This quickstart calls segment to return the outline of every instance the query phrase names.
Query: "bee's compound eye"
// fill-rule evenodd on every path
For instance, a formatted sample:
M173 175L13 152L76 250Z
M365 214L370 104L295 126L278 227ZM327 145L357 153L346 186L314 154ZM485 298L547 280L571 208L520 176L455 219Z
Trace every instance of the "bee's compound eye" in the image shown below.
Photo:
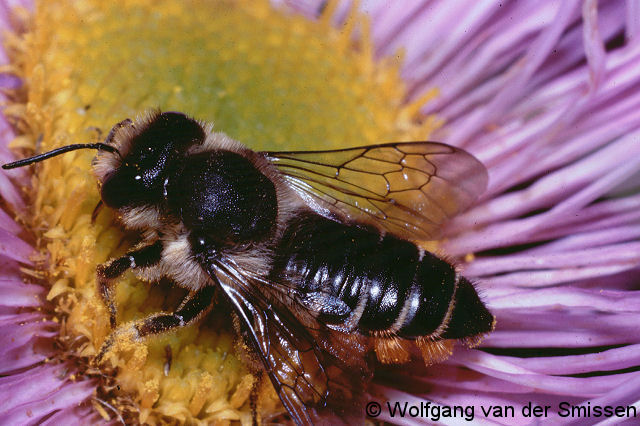
M131 207L133 206L153 203L161 197L156 184L146 179L144 174L139 172L133 167L121 167L105 178L101 188L101 196L104 203L111 208L119 208L127 206Z
M104 203L111 208L118 208L131 205L137 194L141 193L140 180L129 174L126 168L124 170L116 171L106 178L101 187L101 196Z

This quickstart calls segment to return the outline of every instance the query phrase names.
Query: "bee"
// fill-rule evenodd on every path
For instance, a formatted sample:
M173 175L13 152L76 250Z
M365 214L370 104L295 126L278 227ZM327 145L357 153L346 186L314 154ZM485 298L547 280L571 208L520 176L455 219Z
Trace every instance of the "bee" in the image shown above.
M97 290L108 310L113 331L100 349L99 360L124 336L138 340L193 324L211 310L217 293L233 307L239 334L258 366L267 374L292 420L300 425L326 421L363 421L366 390L376 359L382 363L401 363L420 353L427 365L447 358L456 339L471 347L494 328L494 318L479 297L472 283L456 271L452 263L425 250L417 242L435 239L444 221L471 205L487 185L487 171L469 152L437 142L391 143L327 151L255 152L203 122L180 113L153 111L133 120L126 119L113 127L104 142L71 145L2 166L7 169L28 165L75 149L98 149L93 166L103 204L115 210L124 228L140 233L140 242L123 256L97 266ZM141 279L154 282L166 277L190 292L173 313L156 313L118 328L114 291L117 278L130 269Z

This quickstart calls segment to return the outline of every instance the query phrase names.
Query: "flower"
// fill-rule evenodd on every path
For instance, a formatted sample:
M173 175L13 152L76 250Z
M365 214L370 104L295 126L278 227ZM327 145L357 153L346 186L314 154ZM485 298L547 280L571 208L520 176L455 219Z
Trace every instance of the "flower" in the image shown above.
M395 60L373 64L369 45L354 50L350 31L333 29L327 19L317 22L274 9L265 2L194 2L190 7L170 1L108 2L91 1L66 3L40 2L23 24L25 32L8 36L9 71L23 80L25 87L11 91L9 103L4 112L20 132L12 142L12 148L46 150L73 142L103 139L113 124L149 108L183 111L191 115L215 121L216 127L255 148L302 147L310 141L330 141L338 146L372 143L380 139L414 139L437 126L431 119L413 121L422 102L406 103ZM70 375L91 385L95 391L83 400L104 418L154 423L172 419L184 422L251 421L250 397L255 379L234 350L228 308L222 304L200 324L114 353L112 370L92 367L90 362L110 331L108 315L95 290L95 265L120 254L134 243L133 237L122 233L110 212L99 211L92 224L92 215L99 198L90 168L92 152L79 151L37 164L32 187L26 193L30 212L26 214L25 225L34 234L30 242L46 257L28 270L44 276L44 299L37 309L46 309L64 326L52 331L51 340L60 347L48 355L52 362L64 361ZM116 296L119 323L177 306L185 291L162 282L151 286L125 275L118 283ZM258 387L260 411L265 416L281 413L282 407L268 380ZM15 203L22 203L19 193L2 173L7 188L15 193ZM24 180L13 183L27 188L27 170L18 169ZM38 398L27 388L22 392L26 401ZM58 414L57 406L39 418ZM23 409L23 421L31 419Z
M477 206L450 222L443 251L452 256L467 257L462 273L475 280L498 321L496 331L487 337L478 351L457 351L449 361L417 378L384 377L385 386L379 389L387 401L415 401L424 399L443 406L474 405L476 417L499 423L530 423L537 419L522 412L529 404L550 407L541 418L552 421L578 420L589 406L624 406L623 418L629 417L627 406L638 406L640 385L639 359L640 235L639 220L640 120L637 114L640 79L637 10L618 3L569 1L565 2L521 2L432 5L417 2L410 7L380 3L369 11L373 19L373 38L379 55L388 54L401 45L406 50L403 75L415 97L427 88L437 87L440 95L421 110L438 115L446 123L433 137L468 149L486 164L490 175L489 189ZM514 406L514 419L481 411L496 406ZM589 422L605 418L591 409Z
M638 186L619 187L640 169L635 90L639 83L636 14L632 6L627 12L612 2L599 5L591 1L430 4L426 2L363 2L371 27L355 13L349 3L309 1L292 4L310 20L250 2L192 3L193 11L169 2L39 4L25 35L8 39L12 71L23 79L27 88L13 90L5 114L19 125L14 148L32 147L40 138L43 149L100 136L116 122L147 107L171 108L200 117L215 117L217 127L254 147L318 148L308 141L331 141L337 146L429 137L466 148L487 164L491 184L478 205L450 223L439 251L460 259L464 274L476 281L499 323L478 350L457 349L447 363L408 375L400 369L379 369L373 390L375 400L430 406L420 420L435 420L435 407L474 407L474 416L496 422L531 422L522 412L528 404L551 407L542 417L556 422L561 401L573 405L632 405L638 402L638 249ZM106 313L94 295L94 266L125 250L130 242L103 212L92 226L90 217L98 198L89 169L91 153L80 153L40 164L28 210L16 188L29 182L28 173L0 175L0 194L29 231L24 231L8 213L0 216L5 280L2 288L7 352L17 361L3 366L0 393L15 395L0 404L2 420L26 421L112 418L145 422L238 420L251 421L248 397L254 380L232 351L232 335L223 331L224 311L207 321L215 326L193 327L118 355L115 370L96 370L88 363L109 330ZM149 287L128 278L119 283L118 303L122 322L176 304L181 294L162 285ZM267 384L261 391L261 412L278 414L277 400ZM514 406L514 418L503 419L481 410L499 406ZM383 410L382 418L396 423L404 420ZM21 283L24 272L34 274L34 284ZM30 253L35 245L46 259ZM166 375L168 351L173 359ZM396 75L399 64L405 84Z
M53 423L67 424L79 417L91 422L99 418L90 401L96 385L92 378L75 375L77 359L68 356L63 345L69 344L68 336L64 336L63 326L58 322L53 305L48 302L46 288L40 284L41 279L36 266L44 260L34 253L32 236L23 230L22 225L27 221L28 211L17 185L27 185L28 175L22 171L12 177L12 184L6 174L0 174L0 195L3 201L3 208L0 212L0 300L0 326L2 333L0 348L0 356L3 361L0 367L0 386L2 397L0 404L0 424L24 424L45 419ZM0 163L12 161L13 157L5 144L15 136L12 129L4 116L0 116ZM4 89L16 89L20 83L16 78L5 74L0 77L0 86ZM9 11L4 3L0 8L0 28L10 28ZM0 54L1 62L6 62L7 58L3 49ZM16 13L13 25L18 26L20 14Z

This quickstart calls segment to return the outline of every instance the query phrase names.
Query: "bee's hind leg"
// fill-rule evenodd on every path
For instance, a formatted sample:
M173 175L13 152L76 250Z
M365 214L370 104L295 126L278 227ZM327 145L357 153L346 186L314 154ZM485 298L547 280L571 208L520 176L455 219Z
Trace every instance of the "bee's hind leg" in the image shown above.
M161 260L162 252L162 243L158 241L155 243L130 252L119 258L110 261L97 267L97 276L98 292L109 312L111 329L115 328L117 312L114 299L114 280L124 274L127 270L139 267L147 267L155 265Z
M215 287L211 286L207 286L196 291L187 296L182 302L176 311L172 313L160 312L124 325L115 330L104 342L96 359L97 364L101 363L104 357L120 339L141 340L150 335L165 333L181 327L186 326L200 318L212 308L215 296Z

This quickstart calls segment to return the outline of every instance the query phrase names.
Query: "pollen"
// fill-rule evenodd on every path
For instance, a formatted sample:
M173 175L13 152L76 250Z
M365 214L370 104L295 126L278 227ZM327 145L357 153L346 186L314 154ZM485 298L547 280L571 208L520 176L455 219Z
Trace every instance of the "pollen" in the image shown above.
M331 1L316 20L303 17L261 1L109 1L88 0L82 1L38 1L33 12L15 11L17 32L6 36L5 43L12 59L8 71L20 77L25 85L11 94L4 111L19 133L12 145L22 156L68 144L103 140L115 123L151 108L184 112L200 120L214 122L215 128L257 150L329 149L401 140L425 140L440 123L435 117L421 117L419 110L437 91L432 91L410 103L400 75L401 55L376 59L370 38L368 18L354 9L338 28L331 22L336 3ZM94 405L102 417L115 419L113 411L103 409L100 400L111 404L125 420L146 423L176 423L251 422L251 389L258 389L257 407L265 416L276 416L284 410L268 381L253 374L237 350L228 306L220 303L198 324L142 342L132 338L121 341L109 358L113 368L96 372L89 361L82 373L100 380L109 374L117 386L98 385ZM76 151L35 165L31 188L25 190L32 204L30 214L19 218L33 231L44 265L29 274L43 274L51 284L47 297L55 305L61 326L61 337L84 344L69 345L62 356L92 360L110 332L108 314L96 293L95 266L121 254L137 242L135 235L124 235L112 210L102 209L93 222L91 218L100 196L90 167L94 152ZM161 311L173 310L186 293L167 282L144 283L128 272L117 284L118 324Z

